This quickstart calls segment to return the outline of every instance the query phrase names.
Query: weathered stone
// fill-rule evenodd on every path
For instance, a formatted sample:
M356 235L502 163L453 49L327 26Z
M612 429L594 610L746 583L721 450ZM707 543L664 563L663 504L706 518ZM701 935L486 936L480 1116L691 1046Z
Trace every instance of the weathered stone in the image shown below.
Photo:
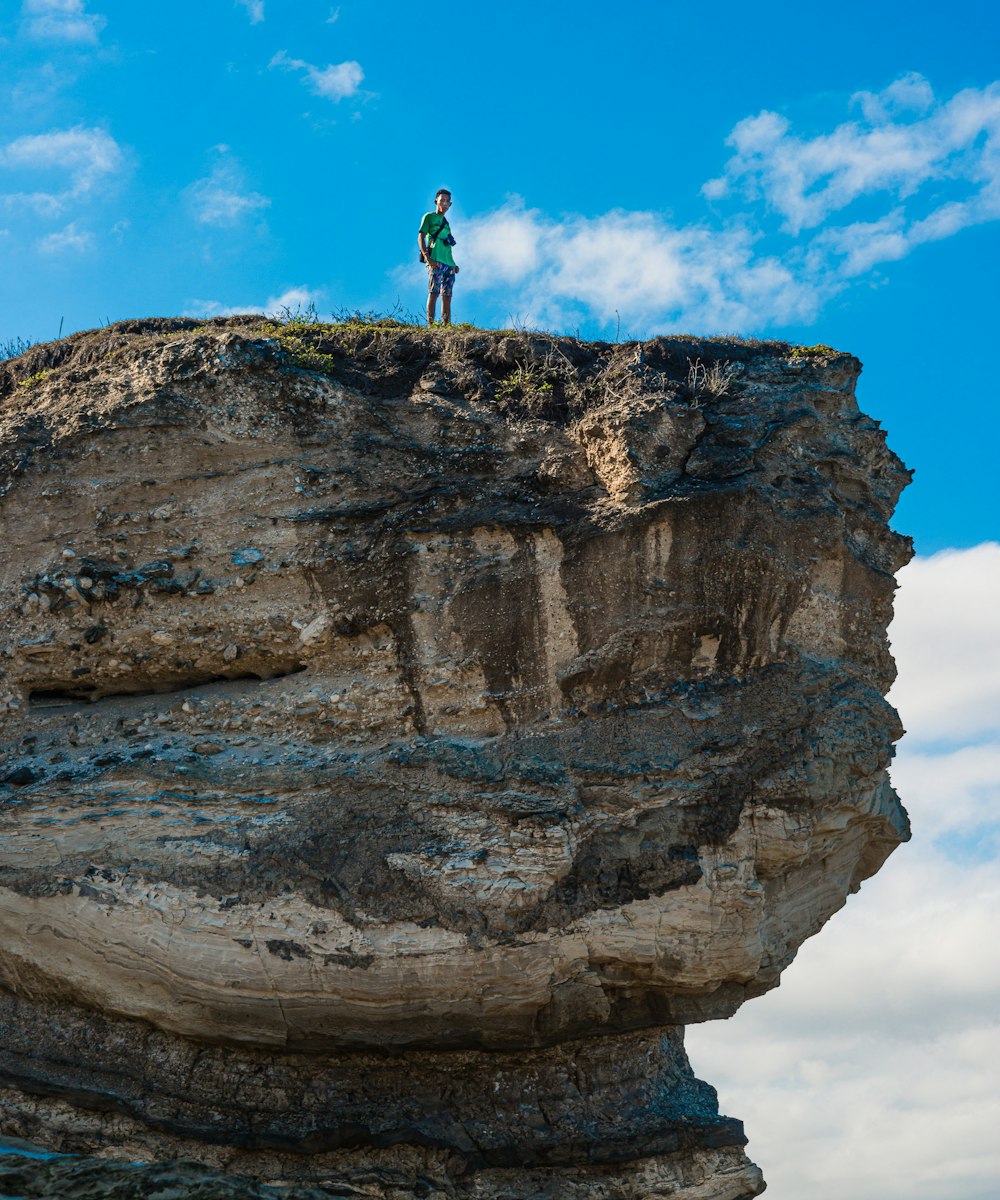
M196 1163L171 1162L147 1165L140 1163L111 1163L105 1160L49 1155L29 1143L5 1143L0 1140L0 1189L4 1197L16 1195L21 1200L68 1200L73 1197L85 1197L89 1200L134 1200L138 1197L155 1197L159 1200L179 1200L183 1197L195 1197L199 1200L326 1200L337 1193L325 1189L309 1187L272 1188L265 1185L256 1185L244 1178L227 1177Z
M3 782L14 786L23 787L35 782L40 778L40 774L35 768L24 765L22 765L9 773L3 777Z
M194 754L210 756L221 753L225 748L217 742L199 742L192 745L191 749Z
M172 322L129 323L53 346L22 369L53 372L27 394L0 364L0 459L12 465L0 505L8 540L0 597L54 597L49 607L4 600L1 737L13 772L70 748L57 778L32 778L0 811L0 1131L55 1147L141 1157L180 1155L243 1174L372 1189L351 1194L743 1200L762 1189L740 1131L684 1059L683 1024L725 1016L774 985L796 952L909 832L885 773L899 722L883 698L894 674L886 640L894 575L910 551L885 525L907 475L852 396L859 364L847 354L810 355L779 344L657 342L615 347L528 336L318 328L283 347L283 330L237 319L200 328ZM95 586L75 605L58 602L63 537ZM710 361L720 362L721 395L693 390ZM136 557L114 528L129 513ZM177 574L173 559L194 557L196 573Z

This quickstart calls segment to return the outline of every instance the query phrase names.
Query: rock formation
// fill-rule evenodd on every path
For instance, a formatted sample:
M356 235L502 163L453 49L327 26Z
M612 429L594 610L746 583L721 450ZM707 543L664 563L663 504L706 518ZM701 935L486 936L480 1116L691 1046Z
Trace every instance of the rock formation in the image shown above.
M429 331L384 324L301 325L240 319L133 321L36 349L0 368L0 515L5 543L0 594L0 1132L59 1150L144 1160L179 1156L259 1180L325 1184L333 1195L743 1200L763 1190L738 1122L719 1115L714 1090L694 1077L683 1051L683 1025L723 1017L774 986L796 952L909 832L885 773L899 722L883 698L894 675L885 635L896 571L910 549L886 524L907 474L853 398L859 362L825 347L669 338L625 346L485 331Z

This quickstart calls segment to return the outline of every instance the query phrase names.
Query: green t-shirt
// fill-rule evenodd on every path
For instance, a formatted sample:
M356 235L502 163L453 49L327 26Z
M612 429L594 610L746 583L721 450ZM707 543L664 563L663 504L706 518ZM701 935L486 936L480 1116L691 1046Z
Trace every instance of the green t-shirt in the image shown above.
M422 220L419 232L425 235L425 241L430 251L431 260L450 266L455 266L451 247L436 237L443 227L446 237L451 227L445 227L446 218L434 211L425 214Z

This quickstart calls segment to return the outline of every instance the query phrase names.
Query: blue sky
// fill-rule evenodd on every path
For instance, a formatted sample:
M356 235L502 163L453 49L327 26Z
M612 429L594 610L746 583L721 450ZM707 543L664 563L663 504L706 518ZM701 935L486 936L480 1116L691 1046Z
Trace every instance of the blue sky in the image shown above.
M416 224L438 185L452 187L460 278L454 315L493 327L515 320L588 336L737 332L837 345L863 359L862 404L888 426L893 446L918 473L898 517L924 554L996 535L993 452L999 384L992 360L1000 243L1000 26L995 5L961 0L949 6L891 3L712 5L710 18L691 5L636 3L616 10L591 2L443 8L439 31L425 34L411 6L388 0L210 0L146 6L117 0L0 0L0 337L46 338L128 316L221 312L314 300L321 312L344 308L421 310L423 281L414 250Z
M459 275L454 318L494 327L517 322L590 337L729 332L835 345L865 362L858 398L917 476L896 517L921 557L901 575L900 617L892 633L902 673L894 695L908 727L895 774L916 821L916 838L796 962L780 992L757 1002L701 1046L707 1078L728 1081L722 1102L745 1119L776 1198L868 1196L835 1172L864 1162L873 1200L950 1200L958 1192L934 1164L954 1161L953 1147L1000 1117L981 1064L996 1060L997 1026L979 1000L1000 990L980 937L1000 909L995 885L1000 821L1000 663L998 509L997 279L1000 274L1000 11L987 1L791 4L556 3L414 6L391 0L177 0L168 6L109 0L0 0L0 337L41 339L131 316L259 311L315 303L321 314L343 309L420 311L424 297L415 230L438 185L451 187ZM1000 1162L970 1146L961 1175L963 1200L994 1197ZM918 1014L930 1031L911 1039L915 1059L888 1058L885 1012ZM921 973L934 937L966 954L943 990ZM816 998L836 995L844 1004L827 1043L816 1037ZM873 994L873 973L899 982L880 1012L854 998ZM913 1124L917 1078L931 1088L923 1124Z

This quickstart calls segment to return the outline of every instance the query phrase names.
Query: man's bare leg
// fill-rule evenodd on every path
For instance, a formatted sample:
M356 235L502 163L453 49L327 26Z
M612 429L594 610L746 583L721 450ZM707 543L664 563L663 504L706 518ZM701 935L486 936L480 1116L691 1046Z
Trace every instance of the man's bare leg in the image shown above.
M442 323L445 325L451 325L451 294L442 291Z
M437 297L436 293L429 293L428 296L426 312L427 314L427 325L432 326L435 320L435 310ZM442 310L445 311L443 302Z

